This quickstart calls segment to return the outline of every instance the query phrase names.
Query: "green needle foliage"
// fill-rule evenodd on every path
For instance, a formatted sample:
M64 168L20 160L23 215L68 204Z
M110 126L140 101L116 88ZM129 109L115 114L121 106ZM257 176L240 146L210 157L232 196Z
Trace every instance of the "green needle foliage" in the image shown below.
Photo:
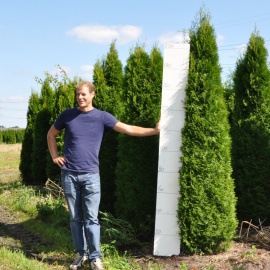
M22 143L22 147L20 161L19 169L20 171L22 180L24 184L33 184L32 173L32 162L33 140L33 136L35 121L37 114L39 110L39 97L38 93L34 92L32 92L30 98L29 97L29 102L27 114L27 126L26 126L24 138Z
M23 129L7 128L9 129L0 130L0 143L11 144L22 143L24 135L24 129Z
M47 146L47 133L50 127L50 121L53 105L54 97L54 93L50 85L50 81L48 77L44 81L42 85L41 92L39 99L39 110L36 117L34 124L33 133L33 140L32 163L32 177L34 184L43 184L47 181L46 168L46 155L48 147Z
M188 81L186 89L185 114L185 123L182 132L182 149L180 176L180 194L178 216L180 224L180 233L184 251L192 253L214 253L226 250L229 246L234 236L237 224L235 210L236 200L234 190L234 184L231 175L232 171L231 162L231 145L230 130L224 92L221 82L221 70L219 62L215 33L210 23L210 16L201 10L198 21L190 31L190 57Z
M138 228L138 232L146 237L153 236L155 210L158 152L158 136L143 137L143 138L120 135L119 138L118 157L118 161L116 169L116 181L117 189L116 214L121 218L129 221L130 223ZM163 58L160 51L155 47L149 56L141 46L137 46L131 52L125 68L124 88L123 92L125 108L125 112L121 120L130 124L148 127L154 127L159 118L161 94Z
M77 106L75 95L76 86L79 80L77 77L72 80L68 79L64 73L61 81L55 78L54 83L55 84L54 91L54 95L53 108L51 113L51 117L49 121L49 127L52 125L61 112L68 108L72 108ZM58 183L60 179L60 170L58 166L53 163L52 159L47 146L47 154L46 173L48 178ZM63 151L64 141L64 130L56 138L58 151L61 156Z
M96 88L96 96L94 100L94 106L113 114L117 118L119 118L121 110L121 95L123 84L123 69L121 61L119 60L118 53L115 46L115 41L111 43L110 49L105 59L97 61L94 67L93 81ZM105 130L99 156L100 167L101 191L102 194L100 206L100 210L107 212L114 213L115 195L115 191L116 187L115 182L115 169L117 162L118 134L112 130Z
M270 73L267 64L267 58L268 54L263 39L255 29L251 36L245 54L238 60L234 78L234 90L235 98L234 109L232 115L232 129L233 147L232 151L233 169L233 176L236 182L236 193L238 197L237 211L239 219L248 221L252 220L257 223L266 219L267 224L269 224L270 210L269 192L270 188L270 113Z

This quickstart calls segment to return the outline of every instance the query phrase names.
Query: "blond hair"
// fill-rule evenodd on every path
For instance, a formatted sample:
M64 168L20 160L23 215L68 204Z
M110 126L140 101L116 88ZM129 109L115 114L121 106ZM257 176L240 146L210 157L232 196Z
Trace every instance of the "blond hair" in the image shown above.
M93 83L88 81L84 81L82 82L81 82L77 85L76 90L81 90L83 86L84 88L84 86L88 87L90 93L94 92L95 94L95 87Z

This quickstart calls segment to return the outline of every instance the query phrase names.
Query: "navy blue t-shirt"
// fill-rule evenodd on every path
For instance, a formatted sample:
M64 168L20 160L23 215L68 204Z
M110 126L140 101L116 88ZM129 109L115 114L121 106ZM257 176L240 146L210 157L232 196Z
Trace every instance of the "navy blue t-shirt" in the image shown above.
M105 111L101 111L95 108L92 110L87 112L83 112L76 108L68 109L62 112L56 120L53 126L59 131L65 128L64 151L64 155L67 161L61 169L79 172L86 172L99 173L99 162L98 158L99 152L104 130L104 127L113 128L118 121L113 115Z

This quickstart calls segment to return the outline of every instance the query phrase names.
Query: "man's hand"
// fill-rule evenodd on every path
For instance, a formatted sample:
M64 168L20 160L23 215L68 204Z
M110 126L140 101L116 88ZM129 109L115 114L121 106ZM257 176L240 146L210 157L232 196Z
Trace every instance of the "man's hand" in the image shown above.
M53 158L53 162L60 167L62 167L66 162L66 161L65 157L61 156L59 157Z
M156 129L158 135L160 132L161 125L160 121L161 121L160 118L156 125L155 129Z

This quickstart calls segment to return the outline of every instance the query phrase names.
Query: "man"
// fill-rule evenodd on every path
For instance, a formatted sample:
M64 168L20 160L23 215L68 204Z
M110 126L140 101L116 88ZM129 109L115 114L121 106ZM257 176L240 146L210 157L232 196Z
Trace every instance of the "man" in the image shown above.
M89 258L91 268L96 270L103 269L102 262L102 256L100 250L100 226L98 220L98 215L100 199L100 188L99 165L98 157L104 129L106 127L111 128L118 132L132 136L149 136L159 134L160 130L159 121L155 128L147 128L125 124L119 121L112 115L107 112L94 108L92 102L95 95L95 86L90 82L81 82L77 87L76 92L77 108L64 110L59 116L49 130L47 135L48 145L53 162L61 168L62 185L70 214L70 225L76 256L74 262L70 265L70 269L79 269L85 261ZM60 133L63 128L65 130L64 153L62 157L58 155L56 140L56 136ZM87 251L89 249L89 256Z

